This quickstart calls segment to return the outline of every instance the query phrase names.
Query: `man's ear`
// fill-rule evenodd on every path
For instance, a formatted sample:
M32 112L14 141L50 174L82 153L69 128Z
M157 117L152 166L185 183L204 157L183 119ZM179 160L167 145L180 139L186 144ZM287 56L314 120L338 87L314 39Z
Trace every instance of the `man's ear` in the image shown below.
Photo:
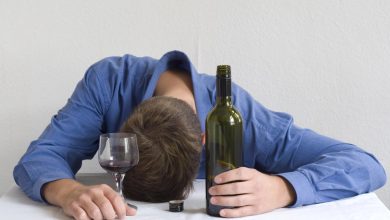
M205 133L202 133L201 136L202 145L205 145L206 137Z

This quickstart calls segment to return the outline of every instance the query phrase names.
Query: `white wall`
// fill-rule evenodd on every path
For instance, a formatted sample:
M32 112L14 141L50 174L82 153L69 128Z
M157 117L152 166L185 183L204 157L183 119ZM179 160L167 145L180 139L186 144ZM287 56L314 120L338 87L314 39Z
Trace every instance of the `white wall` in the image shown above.
M102 57L129 53L159 57L168 50L177 49L186 51L200 72L214 73L217 64L227 63L232 65L235 81L247 89L261 102L272 109L291 113L299 125L311 128L321 133L354 143L375 154L383 164L390 176L390 116L390 0L321 0L196 1L168 0L160 1L99 1L95 0L71 1L28 1L0 0L0 132L1 136L0 155L0 194L13 184L12 171L19 158L25 151L30 141L36 138L48 123L51 116L64 104L88 66ZM390 208L390 189L389 184L377 192L381 198ZM85 164L83 172L99 171L96 160Z

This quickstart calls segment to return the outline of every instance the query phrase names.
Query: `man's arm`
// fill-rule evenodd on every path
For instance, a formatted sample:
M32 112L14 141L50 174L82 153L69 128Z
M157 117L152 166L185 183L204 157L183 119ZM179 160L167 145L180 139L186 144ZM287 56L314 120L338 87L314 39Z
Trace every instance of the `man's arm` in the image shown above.
M102 131L103 119L110 103L109 97L111 97L108 88L106 79L100 79L110 74L102 75L105 71L96 72L93 65L86 73L84 77L78 84L73 94L64 107L52 118L51 122L39 138L31 143L27 151L14 169L14 177L16 182L29 197L37 201L46 202L62 207L66 213L74 217L82 217L81 210L93 216L99 216L96 211L96 206L99 211L102 207L100 214L107 218L112 216L112 212L118 211L117 216L123 215L124 200L119 202L118 197L114 197L115 191L107 187L84 186L74 180L74 176L81 166L82 160L87 159L91 159L97 150L99 136ZM107 62L104 61L99 64L109 70L111 64L116 65L112 59ZM112 205L107 205L107 200ZM95 208L91 209L91 203Z
M294 125L291 121L278 140L274 149L269 152L268 159L268 172L274 173L287 179L294 188L297 197L293 207L311 204L331 201L373 191L384 185L386 181L386 175L383 168L374 156L366 152L354 145L342 142L316 133L310 130L300 128Z
M74 175L81 167L82 160L92 158L97 149L98 138L100 134L105 106L106 101L103 94L105 90L100 84L98 76L91 67L87 72L82 80L78 84L75 90L65 106L52 118L50 123L38 139L32 142L27 151L20 160L14 170L14 177L16 182L27 195L34 200L43 202L41 195L41 189L44 184L59 179L74 179Z

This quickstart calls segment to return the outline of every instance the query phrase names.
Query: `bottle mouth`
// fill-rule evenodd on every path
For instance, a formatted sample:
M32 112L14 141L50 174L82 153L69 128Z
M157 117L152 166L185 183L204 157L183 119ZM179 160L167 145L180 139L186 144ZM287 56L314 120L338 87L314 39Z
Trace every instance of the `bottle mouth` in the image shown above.
M229 78L231 77L231 69L230 65L218 65L217 68L217 75L218 77Z

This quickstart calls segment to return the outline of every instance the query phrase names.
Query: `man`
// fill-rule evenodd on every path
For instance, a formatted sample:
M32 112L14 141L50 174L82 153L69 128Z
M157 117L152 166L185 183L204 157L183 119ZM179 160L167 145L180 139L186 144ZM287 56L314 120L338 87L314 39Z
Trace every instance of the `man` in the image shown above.
M77 219L96 219L120 217L136 214L112 189L105 185L93 186L84 186L74 180L74 174L79 170L82 160L92 158L97 149L98 137L101 133L124 131L136 133L139 138L140 164L125 175L124 192L128 197L152 202L169 200L173 197L183 197L187 195L194 177L203 178L205 174L204 165L205 155L201 145L205 124L205 119L215 102L215 77L203 74L198 74L184 53L177 51L166 53L160 60L144 57L129 56L107 58L91 66L66 105L61 109L38 139L32 142L26 153L15 168L14 175L15 180L25 193L33 199L59 206L69 215ZM297 127L289 115L268 110L256 101L245 90L234 84L232 89L234 105L242 112L244 126L244 167L225 172L215 177L215 182L221 184L210 189L211 203L226 206L235 206L240 208L220 210L223 217L235 217L251 215L267 212L282 207L293 207L329 201L372 191L384 185L386 178L383 168L374 157L355 146L320 135L310 130Z

